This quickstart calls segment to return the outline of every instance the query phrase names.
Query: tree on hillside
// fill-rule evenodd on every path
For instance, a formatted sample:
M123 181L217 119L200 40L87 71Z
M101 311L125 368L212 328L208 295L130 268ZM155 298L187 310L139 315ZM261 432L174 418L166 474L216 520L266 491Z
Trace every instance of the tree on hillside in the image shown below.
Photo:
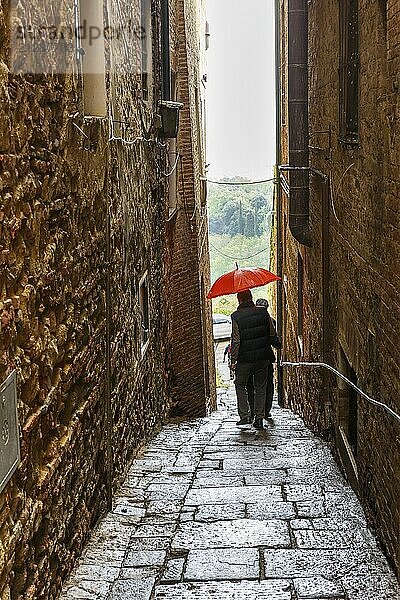
M254 237L255 235L255 218L254 213L249 211L247 214L246 220L246 224L244 232L245 237Z
M250 200L250 203L253 208L258 210L262 208L266 207L270 204L269 203L266 197L262 195L257 195Z
M209 223L210 233L217 235L225 234L233 236L242 235L252 238L262 235L266 232L266 216L272 207L272 185L268 184L252 184L247 185L221 185L211 184L208 191ZM234 181L247 181L243 178L237 177ZM229 178L224 180L228 182Z

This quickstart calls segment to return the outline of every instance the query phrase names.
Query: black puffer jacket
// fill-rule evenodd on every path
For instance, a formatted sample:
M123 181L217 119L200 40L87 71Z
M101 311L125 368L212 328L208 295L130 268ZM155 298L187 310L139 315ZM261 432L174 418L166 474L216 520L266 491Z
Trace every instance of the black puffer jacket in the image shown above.
M238 326L240 337L240 342L238 358L238 362L245 363L254 363L268 359L271 360L271 341L273 333L270 318L268 313L264 307L257 307L252 300L241 304L238 308L231 316L232 320L236 322Z

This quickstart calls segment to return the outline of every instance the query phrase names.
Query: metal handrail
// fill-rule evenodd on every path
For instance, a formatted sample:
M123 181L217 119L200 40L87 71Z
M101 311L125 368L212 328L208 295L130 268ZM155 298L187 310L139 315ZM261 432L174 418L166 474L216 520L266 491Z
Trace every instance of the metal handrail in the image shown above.
M391 416L400 423L400 415L398 414L385 404L374 399L369 396L359 388L350 380L340 372L336 369L330 365L322 362L295 362L281 361L279 366L300 367L319 367L324 368L332 372L345 382L356 391L361 396L365 399L370 403L383 409Z

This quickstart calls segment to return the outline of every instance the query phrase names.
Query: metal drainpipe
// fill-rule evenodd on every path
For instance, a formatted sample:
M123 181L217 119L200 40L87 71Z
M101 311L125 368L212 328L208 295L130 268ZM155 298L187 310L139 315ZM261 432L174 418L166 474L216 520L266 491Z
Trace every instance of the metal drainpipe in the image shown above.
M161 34L162 56L162 94L163 100L169 101L171 98L171 89L170 56L169 22L169 0L161 0Z
M308 89L308 7L307 0L288 0L288 66L289 162L290 166L303 167L309 167ZM294 238L303 245L310 246L311 242L309 227L309 172L305 170L295 170L290 172L289 228Z
M280 5L280 0L275 0L275 78L276 98L275 102L276 106L276 155L275 178L275 202L276 224L276 243L277 273L282 279L283 267L282 261L283 257L282 246L282 216L281 197L280 174L277 166L281 164L281 44ZM282 295L283 291L282 280L277 283L277 310L276 314L278 334L282 340L283 320L283 300ZM277 381L278 403L281 407L283 404L283 368L281 364L281 350L278 350L277 373Z
M322 189L322 361L329 364L331 357L331 321L330 288L330 226L329 222L330 216L330 182L328 177L323 174L315 171L314 175L320 178ZM322 373L322 385L325 405L329 405L331 400L330 395L330 389L332 377L328 370L324 369ZM324 414L329 414L331 419L331 412Z
M113 489L113 426L112 403L111 376L111 323L112 317L111 310L111 237L110 208L109 194L111 194L109 173L111 162L110 152L108 151L106 155L107 164L105 177L106 203L106 291L105 301L106 323L106 386L105 409L105 441L106 447L105 454L107 507L109 511L112 510Z

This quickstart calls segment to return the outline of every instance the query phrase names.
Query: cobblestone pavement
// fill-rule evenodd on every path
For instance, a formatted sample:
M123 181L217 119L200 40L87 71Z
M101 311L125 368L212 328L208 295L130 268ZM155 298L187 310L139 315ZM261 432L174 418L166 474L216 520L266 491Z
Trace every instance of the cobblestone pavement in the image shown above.
M357 498L342 477L325 444L307 429L300 418L289 411L273 406L273 418L265 431L258 432L251 427L237 429L233 386L219 394L220 409L209 418L165 426L132 465L125 481L115 498L113 510L97 526L75 571L64 587L61 600L250 600L256 599L281 600L400 600L400 589L395 578L367 525Z

